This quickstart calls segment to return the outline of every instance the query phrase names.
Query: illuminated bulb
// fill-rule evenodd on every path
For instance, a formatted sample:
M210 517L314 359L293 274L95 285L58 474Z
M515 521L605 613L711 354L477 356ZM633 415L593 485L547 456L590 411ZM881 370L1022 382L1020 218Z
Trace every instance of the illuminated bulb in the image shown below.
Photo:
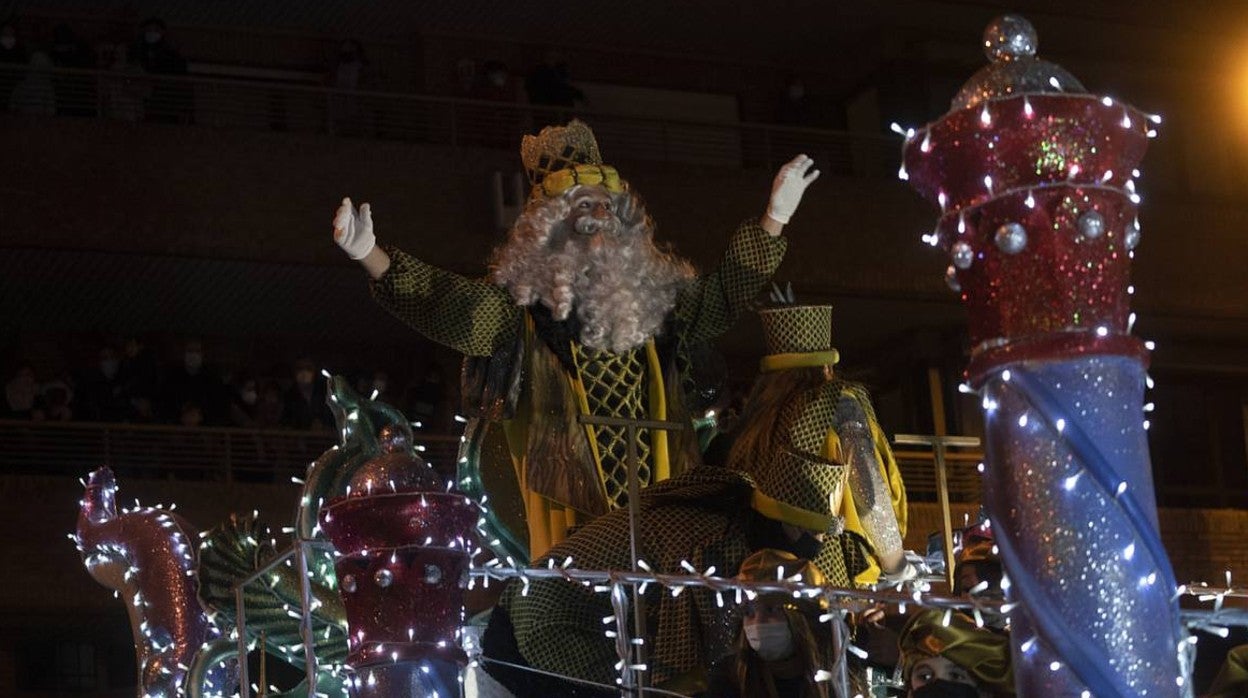
M1031 118L1034 114L1034 110L1027 97L1024 97L1023 108L1024 114L1027 118Z
M1124 109L1121 125L1124 128L1131 128L1132 122L1128 114Z
M1137 317L1136 313L1130 312L1128 319L1128 325L1127 330L1128 332L1132 331L1134 325Z
M899 168L897 175L899 180L904 181L909 179L909 175L904 164L904 162Z
M1120 496L1127 491L1128 485L1126 481L1121 481L1116 489L1116 496Z
M1134 541L1125 547L1123 551L1123 558L1128 561L1132 560L1134 556L1135 552L1135 546Z
M1151 351L1155 351L1156 346L1155 342L1151 340L1147 340L1144 344L1147 350Z
M1001 377L1003 381L1008 382L1011 380L1012 375L1010 370L1007 369L1002 372Z
M1072 163L1069 168L1069 177L1074 177L1078 175L1081 170L1081 166L1076 163Z
M1051 671L1055 672L1061 669L1061 663L1057 661L1054 661L1050 663L1049 667Z
M923 140L920 145L921 152L926 153L930 152L931 148L931 138L930 131L926 131L925 136Z
M1127 290L1128 295L1132 295L1135 293L1135 289L1134 285L1128 285Z
M982 125L986 127L991 125L992 121L991 115L988 109L987 103L985 104L981 112L980 119Z
M1021 427L1026 427L1028 423L1028 417L1025 413L1018 418L1018 425Z
M1113 170L1108 170L1103 174L1101 179L1103 183L1109 181L1113 176Z
M1063 433L1066 426L1066 422L1063 418L1056 419L1055 425L1058 432Z
M971 386L967 383L960 383L958 386L958 392L965 394L970 394L975 392Z
M988 190L991 195L993 186L993 181L991 175L985 175L983 181L985 186Z
M1112 98L1106 96L1101 99L1101 103L1107 107L1112 106L1113 102Z
M1072 491L1076 485L1082 473L1083 472L1067 477L1064 481L1064 488L1068 491Z
M982 474L985 470L985 465L982 461L977 464L977 471Z
M899 135L905 136L907 132L896 122L890 122L890 130L891 130Z
M942 210L944 210L947 204L948 199L946 194L942 190L938 194L938 203Z
M1027 197L1024 202L1026 206L1030 209L1030 208L1034 208L1035 204L1035 200L1033 195L1031 191L1029 191Z
M1104 326L1098 326L1095 331L1098 337L1105 337L1108 333L1108 329Z
M1155 403L1150 402L1143 405L1143 411L1147 412L1151 412L1155 410Z

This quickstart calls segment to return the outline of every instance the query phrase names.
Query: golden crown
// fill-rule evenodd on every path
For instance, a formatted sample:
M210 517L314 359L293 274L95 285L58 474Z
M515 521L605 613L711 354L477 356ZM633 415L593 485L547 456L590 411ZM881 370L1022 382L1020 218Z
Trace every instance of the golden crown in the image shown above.
M521 149L522 162L531 185L539 186L548 174L565 170L573 170L579 165L602 165L603 161L593 132L585 122L574 119L565 126L550 126L543 128L537 136L526 135L522 138Z

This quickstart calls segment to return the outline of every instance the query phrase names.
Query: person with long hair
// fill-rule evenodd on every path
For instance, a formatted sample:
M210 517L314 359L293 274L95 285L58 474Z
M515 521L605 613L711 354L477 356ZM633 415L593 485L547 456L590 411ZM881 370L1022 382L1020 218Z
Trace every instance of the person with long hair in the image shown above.
M785 304L760 311L768 353L761 361L759 374L737 425L725 465L757 477L762 494L774 497L793 485L785 482L769 482L761 473L783 472L768 465L777 458L805 460L807 469L830 474L829 464L846 466L848 486L838 491L836 501L818 501L814 496L804 512L779 509L795 525L810 513L832 508L825 549L815 561L824 570L842 566L848 579L831 579L834 584L871 584L885 575L891 582L914 578L917 570L907 561L902 544L906 527L906 497L900 473L864 386L842 379L833 372L840 355L832 346L830 306L802 306ZM797 472L792 466L784 472Z
M818 622L822 610L816 600L795 598L785 593L764 593L742 603L742 621L736 637L734 654L714 664L705 698L831 698L830 682L816 680L817 671L830 669L835 662L834 643L829 624ZM780 573L787 579L797 577L806 584L819 585L824 584L824 577L814 564L783 551L764 549L753 554L743 562L737 579L756 583L775 581Z

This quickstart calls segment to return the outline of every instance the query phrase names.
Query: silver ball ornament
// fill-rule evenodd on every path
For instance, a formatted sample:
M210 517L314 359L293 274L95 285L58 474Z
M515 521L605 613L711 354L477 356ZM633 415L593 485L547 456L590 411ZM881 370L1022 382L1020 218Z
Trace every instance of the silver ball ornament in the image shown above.
M349 574L342 577L340 586L343 592L350 593L354 593L357 589L357 583L355 577Z
M994 236L994 242L1002 252L1012 255L1017 254L1025 248L1027 243L1027 233L1024 226L1016 222L1008 222L998 227Z
M974 258L974 251L970 244L960 241L955 243L951 248L951 253L953 265L959 269L966 270L972 265Z
M1139 244L1141 237L1141 231L1139 225L1134 223L1126 229L1124 237L1124 244L1127 250L1134 250Z
M1083 236L1088 239L1096 239L1102 236L1105 231L1105 222L1103 217L1098 211L1088 211L1080 216L1077 222L1078 229Z
M374 575L374 580L377 585L382 588L388 588L393 582L393 574L390 569L383 568L376 571Z
M957 277L957 269L952 265L947 268L945 277L946 282L952 291L960 293L962 289Z
M424 568L424 576L426 584L437 584L441 581L443 576L442 569L438 566L434 564L426 564Z
M1027 19L1018 15L1006 14L993 19L986 27L983 34L983 44L986 56L992 61L1008 61L1035 56L1038 45L1038 37L1035 29Z

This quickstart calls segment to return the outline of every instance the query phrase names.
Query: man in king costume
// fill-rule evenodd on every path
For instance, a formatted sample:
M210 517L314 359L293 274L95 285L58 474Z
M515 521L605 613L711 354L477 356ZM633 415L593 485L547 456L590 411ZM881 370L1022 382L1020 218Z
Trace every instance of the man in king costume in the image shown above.
M583 122L575 121L522 139L521 156L533 190L528 204L492 258L489 279L469 279L433 266L399 250L377 247L368 203L357 210L345 198L334 219L335 241L370 273L374 297L382 306L429 338L466 355L464 403L471 416L460 461L461 487L470 493L485 494L480 480L498 476L491 455L511 460L523 500L528 531L527 547L491 512L487 522L491 548L522 563L541 554L564 538L568 528L627 504L627 434L625 428L582 424L585 415L690 422L684 407L692 348L725 332L771 278L787 247L780 233L818 172L804 155L784 165L776 177L765 216L739 225L717 270L698 277L688 262L661 250L653 241L654 225L637 194L601 156L592 132ZM641 487L675 475L697 460L689 428L676 432L638 430L636 446Z

